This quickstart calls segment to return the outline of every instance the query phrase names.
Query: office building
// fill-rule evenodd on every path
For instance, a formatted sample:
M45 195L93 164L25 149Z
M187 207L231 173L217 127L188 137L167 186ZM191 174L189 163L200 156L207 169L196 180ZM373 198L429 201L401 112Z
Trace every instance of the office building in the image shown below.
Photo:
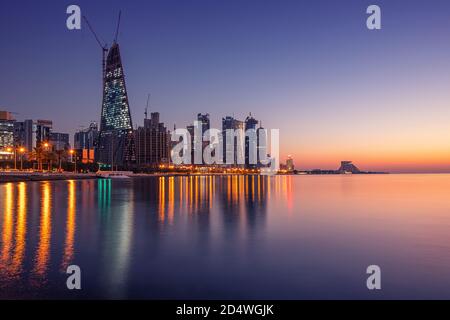
M36 126L33 120L26 120L22 121L16 121L14 125L14 138L16 146L20 146L24 148L27 153L32 152L36 145Z
M204 164L203 153L205 149L210 143L210 136L205 134L209 129L210 131L210 115L208 114L204 114L198 113L197 116L198 125L201 127L201 137L197 135L197 141L194 141L194 151L195 153L195 148L198 144L202 146L202 157L201 164Z
M70 149L69 136L70 135L66 133L50 132L49 138L49 142L53 150L57 151L68 150Z
M13 149L14 145L14 125L15 121L11 113L6 111L0 111L0 161L8 161L13 159L14 153Z
M239 157L244 159L244 130L245 126L243 121L238 120L230 116L226 116L228 117L222 118L222 131L223 153L223 164L230 166L239 167L243 165L242 160L239 164ZM227 135L228 130L233 130L233 137L231 141L228 140ZM240 131L240 133L237 132Z
M258 158L257 151L257 142L258 144L256 125L257 127L258 121L253 118L251 114L246 118L245 123L245 167L249 169L253 169L257 167Z
M44 143L48 143L50 140L50 135L52 130L53 124L51 120L37 120L33 128L35 136L35 145L32 147L39 147Z
M170 133L164 125L164 123L159 122L159 112L153 112L150 119L144 119L144 126L135 130L136 152L136 163L140 168L147 167L152 167L156 168L158 165L169 162L170 156Z
M190 155L191 160L190 162L191 164L195 164L195 144L195 138L194 140L195 134L195 127L194 125L190 125L186 128L190 136L190 142L191 146L190 150L191 156Z
M292 172L295 170L294 160L293 159L291 155L289 155L286 161L286 170Z
M0 149L4 149L8 147L13 147L14 145L14 127L15 121L11 113L6 111L0 111Z
M98 143L98 147L96 155L98 161L102 167L126 167L135 161L135 149L134 136L128 96L126 88L124 72L118 43L114 42L108 53L104 73L104 77L103 100L102 104L100 128Z
M74 138L74 148L77 149L84 149L93 150L95 147L96 142L98 138L98 126L96 122L92 122L87 129L81 130L75 133Z

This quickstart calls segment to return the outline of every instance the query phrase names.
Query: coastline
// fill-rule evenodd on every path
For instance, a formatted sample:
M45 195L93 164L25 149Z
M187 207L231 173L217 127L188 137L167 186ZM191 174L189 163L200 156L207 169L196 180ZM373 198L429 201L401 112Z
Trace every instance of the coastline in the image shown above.
M44 181L67 180L76 180L93 179L97 179L96 173L88 174L63 173L37 173L33 172L33 173L28 172L22 173L24 172L2 172L0 175L0 183L18 182L39 181Z
M0 172L0 183L22 182L35 181L46 181L69 180L103 179L95 173L78 173L78 174L69 172L61 173L24 172ZM222 176L245 175L251 176L261 174L255 173L181 173L172 172L170 173L136 173L128 177L131 178L161 177L191 176ZM329 175L342 175L344 174L332 173L308 173L300 172L298 173L279 173L278 176L306 176ZM366 173L354 174L357 175L368 175L389 174L387 173L380 173Z

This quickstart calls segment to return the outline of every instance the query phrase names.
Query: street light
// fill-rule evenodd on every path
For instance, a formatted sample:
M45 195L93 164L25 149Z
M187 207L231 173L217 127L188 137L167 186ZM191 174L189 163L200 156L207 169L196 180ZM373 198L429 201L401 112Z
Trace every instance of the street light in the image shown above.
M21 155L21 159L20 159L21 161L20 170L23 171L23 155L25 151L25 148L24 147L21 147L20 146L19 151Z
M47 152L49 150L47 149L51 146L50 145L47 141L43 143L43 145ZM48 158L47 161L47 168L49 172L51 171L50 168L50 162Z
M77 171L77 163L76 154L75 150L71 149L69 152L73 158L74 155L75 157L75 162L74 160L75 166L75 174Z

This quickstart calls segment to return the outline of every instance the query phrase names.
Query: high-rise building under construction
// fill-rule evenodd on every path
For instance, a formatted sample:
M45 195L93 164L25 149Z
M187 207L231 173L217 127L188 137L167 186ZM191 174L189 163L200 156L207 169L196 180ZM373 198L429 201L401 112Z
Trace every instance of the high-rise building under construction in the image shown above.
M97 150L97 160L102 167L125 167L135 160L135 147L131 116L122 62L118 43L114 42L107 55L104 71L103 92L103 96L100 127Z

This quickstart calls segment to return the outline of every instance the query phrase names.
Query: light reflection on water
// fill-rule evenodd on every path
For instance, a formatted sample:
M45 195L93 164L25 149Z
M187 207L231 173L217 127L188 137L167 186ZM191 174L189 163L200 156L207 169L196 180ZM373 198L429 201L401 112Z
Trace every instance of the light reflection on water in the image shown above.
M74 253L74 239L76 227L76 192L75 181L71 180L70 179L68 187L68 203L67 210L66 229L66 233L64 253L63 259L61 267L61 270L66 270L70 263L73 259Z
M231 175L139 178L126 180L98 180L8 183L0 185L0 297L5 298L236 298L391 298L450 298L450 175L310 176L247 176ZM376 294L365 289L365 267L376 263L382 267L383 291ZM67 291L65 270L72 263L82 268L82 291L74 292Z
M38 282L42 279L46 280L46 276L50 254L50 250L52 230L52 202L51 187L49 182L44 182L42 185L41 199L41 203L39 235L39 243L36 252L35 262L34 267L32 273L37 277L36 282Z

